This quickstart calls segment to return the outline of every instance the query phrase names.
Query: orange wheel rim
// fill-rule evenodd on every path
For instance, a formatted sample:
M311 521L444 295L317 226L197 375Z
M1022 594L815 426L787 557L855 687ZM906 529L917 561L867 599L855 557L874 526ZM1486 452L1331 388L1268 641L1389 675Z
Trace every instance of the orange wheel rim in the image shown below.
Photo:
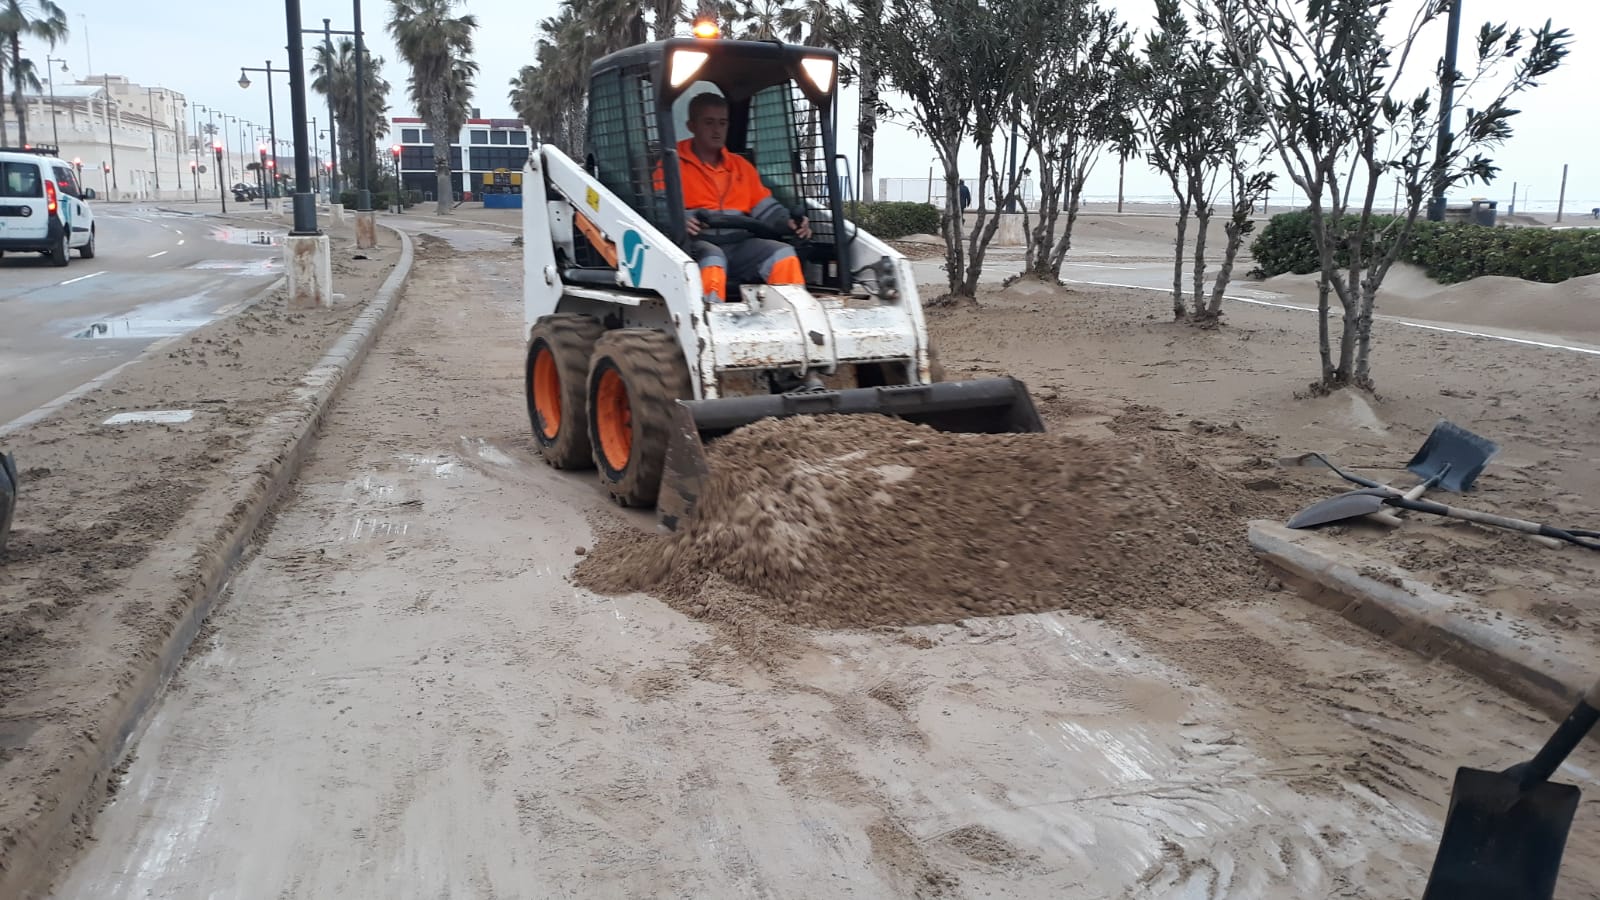
M632 437L631 407L626 386L616 369L607 369L601 376L596 395L596 416L598 435L602 453L608 466L615 472L625 471L631 455Z
M555 440L559 431L562 411L561 388L557 366L554 357L547 346L540 346L536 352L532 385L535 407L538 416L541 435L548 440Z

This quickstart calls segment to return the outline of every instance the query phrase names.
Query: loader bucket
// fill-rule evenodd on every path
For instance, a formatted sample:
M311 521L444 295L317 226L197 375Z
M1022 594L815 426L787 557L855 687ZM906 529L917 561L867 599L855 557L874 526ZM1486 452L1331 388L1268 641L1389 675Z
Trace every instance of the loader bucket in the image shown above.
M880 387L736 397L722 399L676 402L657 505L663 530L674 531L691 520L710 471L704 451L705 442L763 419L806 415L871 414L888 415L948 432L1001 434L1043 432L1045 428L1023 383L1013 378L994 378L917 385Z

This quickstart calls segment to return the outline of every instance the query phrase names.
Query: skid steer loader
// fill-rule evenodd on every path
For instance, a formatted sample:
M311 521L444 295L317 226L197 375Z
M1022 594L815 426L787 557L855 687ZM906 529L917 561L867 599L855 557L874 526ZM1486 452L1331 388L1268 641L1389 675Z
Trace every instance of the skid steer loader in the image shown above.
M831 50L763 41L722 40L697 25L696 35L635 46L597 60L591 69L586 158L582 165L549 144L536 148L528 162L523 183L525 323L529 333L525 386L534 437L546 462L560 468L595 466L610 496L626 506L658 506L662 527L673 530L691 517L707 472L703 442L770 416L881 413L951 431L996 433L1044 430L1024 385L1010 378L939 382L911 266L902 255L845 219L835 140L837 54ZM774 232L750 217L727 217L709 224L794 243L805 285L727 284L727 302L707 297L687 236L684 202L677 157L693 94L719 92L730 106L727 152L743 154L781 205L812 223L810 239Z

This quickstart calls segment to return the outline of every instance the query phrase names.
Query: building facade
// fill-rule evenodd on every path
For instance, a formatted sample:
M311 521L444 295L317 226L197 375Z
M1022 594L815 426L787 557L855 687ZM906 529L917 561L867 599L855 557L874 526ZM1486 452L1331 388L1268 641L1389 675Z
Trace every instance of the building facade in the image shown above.
M195 194L195 171L200 164L211 164L210 158L200 160L193 169L184 95L165 88L138 85L123 76L101 75L67 83L51 81L44 91L24 93L29 144L55 145L63 159L81 166L83 184L107 199L132 200L176 199ZM0 145L14 146L19 138L18 123L8 116ZM215 181L209 173L201 178L200 188L210 187L209 196L216 196Z
M451 145L451 164L454 199L478 199L485 176L500 170L520 173L530 154L530 132L520 119L481 118L475 112ZM421 194L425 202L435 199L437 181L434 165L433 133L416 117L393 117L391 121L391 136L400 149L399 172L401 181L407 189Z

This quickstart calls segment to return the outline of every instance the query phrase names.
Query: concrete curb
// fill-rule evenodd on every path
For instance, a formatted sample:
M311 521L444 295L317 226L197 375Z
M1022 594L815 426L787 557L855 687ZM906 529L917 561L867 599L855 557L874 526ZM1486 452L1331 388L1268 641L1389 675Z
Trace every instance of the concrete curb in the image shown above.
M1559 719L1565 717L1599 672L1590 659L1564 648L1542 626L1507 614L1485 619L1470 615L1482 609L1477 603L1442 593L1410 576L1405 570L1371 560L1314 533L1292 530L1275 521L1257 520L1249 524L1249 543L1257 555L1293 580L1303 596L1390 641L1433 660L1442 660L1477 676L1497 688Z
M249 474L228 484L225 495L213 503L197 502L188 520L173 528L172 535L193 534L201 536L186 570L176 572L178 582L188 584L186 600L157 654L137 661L141 670L123 673L107 711L86 729L83 758L58 759L53 779L60 788L58 805L23 823L7 853L13 856L11 864L0 868L0 897L31 897L43 891L56 873L55 854L75 830L91 821L104 794L104 784L186 654L266 515L297 475L324 418L382 332L409 277L414 260L413 243L409 236L394 229L403 249L394 270L348 330L301 380L285 407L265 421L234 469ZM220 521L204 521L217 509L228 510ZM25 851L29 859L16 859Z

